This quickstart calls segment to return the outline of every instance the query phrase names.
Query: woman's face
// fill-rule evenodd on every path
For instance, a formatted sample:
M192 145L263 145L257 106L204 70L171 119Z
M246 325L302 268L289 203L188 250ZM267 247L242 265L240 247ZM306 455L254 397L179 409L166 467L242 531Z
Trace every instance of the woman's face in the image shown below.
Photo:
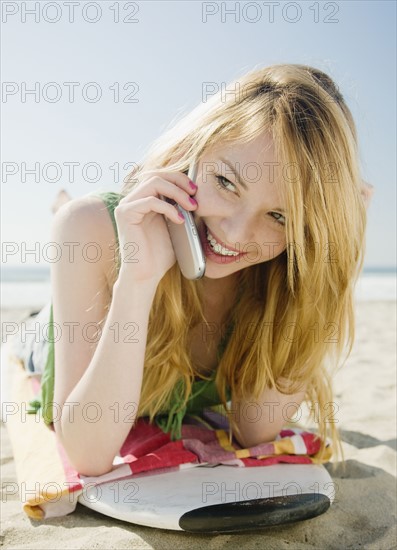
M216 279L228 276L250 266L270 260L282 253L286 247L284 204L280 200L275 183L280 171L274 152L273 143L266 133L248 144L236 144L217 147L207 151L199 161L196 183L199 188L194 196L198 203L194 216L198 228L206 259L206 277ZM208 236L212 242L211 247Z

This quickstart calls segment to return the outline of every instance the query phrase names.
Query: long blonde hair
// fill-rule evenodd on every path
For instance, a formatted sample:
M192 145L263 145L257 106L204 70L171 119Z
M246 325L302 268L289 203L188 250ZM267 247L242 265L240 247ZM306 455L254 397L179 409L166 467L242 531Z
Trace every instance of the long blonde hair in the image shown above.
M365 248L366 211L361 192L362 180L360 176L356 128L350 111L331 78L317 69L297 64L282 64L253 70L230 83L227 88L240 91L234 95L218 93L178 121L153 143L142 162L125 179L121 194L125 195L139 183L146 170L167 170L187 172L189 165L211 147L228 143L247 143L268 131L273 139L276 155L284 167L293 168L293 177L285 176L277 184L286 205L286 250L272 260L247 267L240 272L242 293L230 315L239 329L232 335L217 368L215 382L233 430L238 428L226 402L225 383L238 399L257 399L268 386L289 395L299 390L303 383L308 384L304 400L310 404L310 416L318 425L322 443L318 460L325 454L325 441L330 436L335 451L343 457L343 451L333 412L332 369L338 368L343 352L350 355L354 340L354 286L362 268ZM150 314L143 382L138 416L149 415L151 420L169 404L175 385L183 381L185 404L190 394L195 373L188 347L188 331L198 323L204 322L201 281L190 281L182 277L176 263L165 275L158 286Z

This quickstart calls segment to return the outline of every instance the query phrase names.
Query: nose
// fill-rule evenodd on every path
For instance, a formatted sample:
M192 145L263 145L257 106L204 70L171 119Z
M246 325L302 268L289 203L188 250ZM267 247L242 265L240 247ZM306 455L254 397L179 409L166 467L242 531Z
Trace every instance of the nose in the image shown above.
M229 244L233 246L237 243L244 245L251 242L254 242L256 233L256 228L258 221L257 217L248 211L241 210L237 211L223 219L220 225L222 230L222 233Z

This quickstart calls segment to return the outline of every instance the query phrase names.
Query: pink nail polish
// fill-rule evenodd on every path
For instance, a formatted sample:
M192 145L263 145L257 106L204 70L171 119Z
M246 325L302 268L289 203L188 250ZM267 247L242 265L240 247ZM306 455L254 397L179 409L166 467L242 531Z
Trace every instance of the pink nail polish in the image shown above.
M198 204L196 200L194 198L190 197L189 198L190 202L194 205L197 205Z
M198 187L193 181L189 179L189 183L192 188L192 189L196 190Z

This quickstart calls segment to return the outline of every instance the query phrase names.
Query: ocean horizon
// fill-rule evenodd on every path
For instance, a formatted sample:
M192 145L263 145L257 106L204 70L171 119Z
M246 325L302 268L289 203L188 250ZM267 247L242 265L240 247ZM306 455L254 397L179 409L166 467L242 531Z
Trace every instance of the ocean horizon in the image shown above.
M15 266L1 266L1 309L19 308L28 309L40 309L51 300L50 266L37 265ZM363 269L355 289L355 301L397 301L397 267L374 267L370 266Z

